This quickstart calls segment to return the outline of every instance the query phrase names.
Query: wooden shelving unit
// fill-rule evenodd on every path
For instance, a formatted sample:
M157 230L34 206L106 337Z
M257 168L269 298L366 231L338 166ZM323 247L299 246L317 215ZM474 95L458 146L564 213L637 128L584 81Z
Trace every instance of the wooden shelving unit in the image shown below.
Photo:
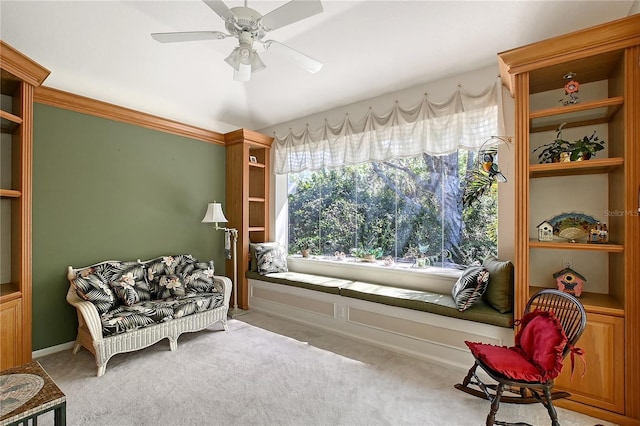
M40 85L50 72L24 56L7 44L0 40L0 92L2 96L2 109L0 109L0 129L2 138L0 144L3 171L0 182L0 198L2 217L0 224L0 234L3 241L10 240L8 252L2 245L0 277L0 371L31 361L32 350L31 305L31 204L33 97L34 88Z
M563 249L581 251L607 252L614 253L620 253L624 252L624 246L620 244L610 243L588 243L578 242L574 243L568 242L554 242L538 241L530 238L529 246L530 248L549 249Z
M245 275L249 268L249 242L267 242L270 236L269 231L270 151L273 138L245 129L241 129L225 135L226 154L226 179L227 183L226 210L229 221L229 226L238 229L238 305L243 309L248 309L248 283ZM231 276L233 268L231 261L227 261L226 268L227 276Z
M567 255L594 271L602 274L605 282L594 283L599 291L590 291L589 282L580 298L588 314L587 328L577 345L585 350L587 368L585 376L571 378L568 359L562 374L556 381L556 387L568 390L573 395L567 400L558 400L555 404L621 424L638 424L640 417L640 342L637 335L637 325L640 321L640 288L637 284L640 271L640 218L637 213L640 187L640 68L640 14L498 54L502 79L515 98L516 180L516 207L515 312L522 312L528 298L541 288L555 286L553 280L538 269L560 269L560 265L544 265L545 260ZM536 241L532 226L544 219L539 212L548 212L553 208L581 211L581 201L586 206L598 205L597 213L609 224L611 242L604 244ZM532 164L532 152L546 132L554 131L562 123L568 123L563 127L580 134L591 134L597 124L602 139L607 141L608 155L584 161L564 163ZM564 95L564 75L572 71L583 88L589 83L607 93L600 99L591 99L571 105L559 105L557 100ZM585 196L572 197L570 207L562 204L564 192L554 190L570 181L566 189ZM598 185L597 194L606 193L591 200L594 189L591 185Z
M621 157L598 159L593 159L586 161L578 161L559 163L533 164L529 166L529 174L530 178L536 178L562 176L609 173L614 171L615 169L624 165L624 159Z

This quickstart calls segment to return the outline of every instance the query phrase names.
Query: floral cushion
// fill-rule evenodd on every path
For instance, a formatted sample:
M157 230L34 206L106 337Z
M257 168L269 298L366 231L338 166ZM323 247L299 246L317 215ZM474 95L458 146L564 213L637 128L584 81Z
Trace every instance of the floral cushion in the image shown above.
M214 282L214 275L215 271L213 261L207 262L200 262L191 255L179 255L177 256L166 256L153 259L143 263L146 269L146 279L150 289L151 295L153 300L162 299L173 296L183 296L188 293L193 292L202 293L217 292L223 292L222 284Z
M75 278L70 281L79 297L93 303L100 314L107 312L118 305L118 299L108 283L110 282L120 262L108 262L86 268L76 271Z
M204 293L208 293L217 292L222 293L224 290L222 283L214 281L214 266L212 260L208 263L201 262L193 264L193 269L185 270L183 277L184 282L187 292Z
M484 293L486 291L489 279L489 273L486 268L479 266L470 266L465 270L452 289L452 296L460 312L464 311L471 307Z
M148 285L145 279L144 266L137 262L119 262L114 264L114 272L109 283L114 292L121 303L127 306L131 306L141 301L151 300L151 296Z
M151 325L190 315L194 313L208 310L222 306L224 295L220 293L203 293L193 294L177 297L172 297L162 300L146 301L140 302L131 306L121 305L101 316L103 335L107 336L141 328Z
M255 249L257 264L257 269L259 274L263 274L283 272L288 272L285 248L279 245L271 245L267 246L263 245L258 245Z
M194 265L198 261L190 255L176 255L174 256L163 256L144 262L146 273L146 279L149 286L152 300L160 299L164 290L160 284L160 279L164 276L171 275L182 276L184 272L188 273L193 270Z

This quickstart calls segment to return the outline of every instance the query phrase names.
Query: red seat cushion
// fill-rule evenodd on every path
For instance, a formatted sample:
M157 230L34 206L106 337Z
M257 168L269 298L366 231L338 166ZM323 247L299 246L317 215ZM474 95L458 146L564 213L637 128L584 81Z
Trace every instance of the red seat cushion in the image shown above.
M558 376L562 368L563 357L562 352L567 342L567 338L560 323L551 312L537 310L525 315L521 321L522 328L516 336L514 347L504 347L481 343L465 342L474 356L493 370L513 380L533 382L545 382Z
M532 382L541 382L542 376L536 366L529 362L520 352L518 348L512 347L497 346L483 343L465 342L471 351L475 358L479 359L491 369L513 380L520 380Z

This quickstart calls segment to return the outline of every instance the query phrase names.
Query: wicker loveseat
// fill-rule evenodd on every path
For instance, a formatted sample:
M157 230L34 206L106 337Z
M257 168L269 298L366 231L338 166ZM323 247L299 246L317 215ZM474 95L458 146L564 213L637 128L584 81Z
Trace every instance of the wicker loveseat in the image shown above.
M219 321L227 331L227 314L231 290L231 281L226 277L214 275L213 262L201 262L189 255L161 256L147 261L107 261L81 268L68 267L68 277L70 284L66 300L77 309L78 321L78 333L73 352L77 352L82 346L95 355L98 376L105 374L107 361L115 354L145 348L165 338L169 339L171 351L177 349L177 340L181 333L199 331Z

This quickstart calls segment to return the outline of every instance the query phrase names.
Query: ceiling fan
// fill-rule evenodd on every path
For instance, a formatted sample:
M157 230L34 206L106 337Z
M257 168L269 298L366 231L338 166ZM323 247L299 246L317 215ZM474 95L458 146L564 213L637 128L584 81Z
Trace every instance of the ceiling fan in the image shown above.
M205 40L220 40L229 37L234 37L239 40L239 44L225 60L228 64L234 68L234 79L238 81L249 81L251 73L259 71L266 67L253 47L254 42L261 43L265 49L275 51L311 73L317 73L322 67L322 63L292 48L273 40L263 40L267 33L322 12L323 8L320 0L292 0L263 16L255 10L247 7L247 0L243 1L245 6L229 8L222 0L203 0L205 4L225 21L225 27L229 34L218 31L201 31L158 33L151 33L152 38L163 43Z

